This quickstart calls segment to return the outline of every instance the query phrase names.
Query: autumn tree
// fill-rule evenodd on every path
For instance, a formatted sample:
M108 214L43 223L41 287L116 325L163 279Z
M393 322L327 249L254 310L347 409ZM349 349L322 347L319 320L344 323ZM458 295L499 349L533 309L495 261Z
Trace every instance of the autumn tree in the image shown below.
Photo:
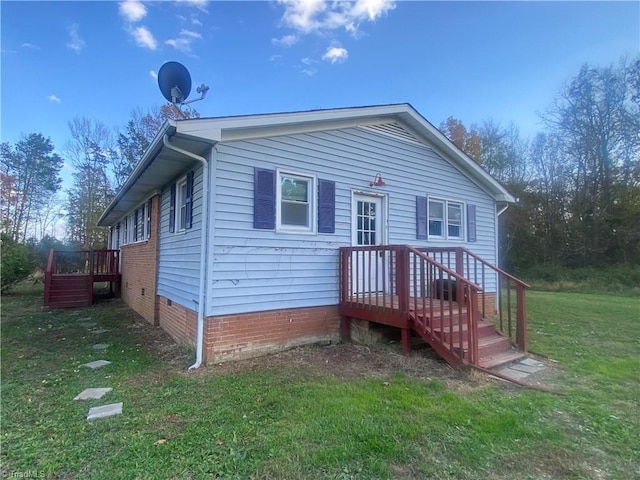
M45 208L61 187L60 171L63 164L62 158L54 152L54 146L50 139L39 133L32 133L23 137L14 145L5 142L0 145L0 159L1 163L0 178L2 189L2 198L1 213L2 231L15 242L24 242L28 235L36 235L35 222L39 219Z
M477 162L481 164L481 139L477 129L473 126L467 129L461 121L451 116L440 124L439 130L445 135L459 148Z

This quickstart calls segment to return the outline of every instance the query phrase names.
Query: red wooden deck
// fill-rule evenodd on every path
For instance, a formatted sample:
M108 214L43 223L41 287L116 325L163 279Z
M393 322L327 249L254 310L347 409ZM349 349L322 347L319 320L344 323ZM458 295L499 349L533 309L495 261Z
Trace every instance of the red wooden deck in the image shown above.
M443 249L438 249L434 256L440 254L440 263L425 252L403 245L399 246L345 247L340 249L340 266L341 278L340 309L343 316L343 335L348 336L349 317L401 328L403 349L409 352L412 334L420 336L441 356L452 365L468 364L488 368L520 358L526 350L526 310L524 293L526 284L482 260L464 249L455 249L445 257ZM486 291L492 274L497 280L495 287L501 292L499 302L494 301L497 294ZM480 279L479 285L465 277L465 273ZM498 321L492 323L486 319L491 315ZM455 271L446 265L454 265Z
M92 304L94 299L94 282L109 282L111 291L119 296L121 276L119 269L119 250L106 250L82 250L70 251L50 250L45 275L44 305L54 308L64 308L88 306Z

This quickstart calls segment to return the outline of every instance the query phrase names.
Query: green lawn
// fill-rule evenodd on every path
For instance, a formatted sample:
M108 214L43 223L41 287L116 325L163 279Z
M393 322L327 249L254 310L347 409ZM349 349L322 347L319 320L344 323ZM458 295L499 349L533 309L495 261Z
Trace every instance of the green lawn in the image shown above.
M159 348L160 332L140 321L118 301L74 311L42 311L40 289L25 287L2 299L2 475L16 478L28 471L50 478L141 479L388 479L640 479L640 298L615 296L528 292L530 349L555 361L553 386L567 393L566 397L528 390L462 372L441 378L442 367L417 378L409 372L384 370L385 374L349 378L293 362L258 369L210 367L203 372L186 374L187 352ZM91 423L84 420L89 407L113 401L124 401L124 415ZM102 401L75 402L71 399L86 387L114 387ZM97 337L79 326L79 318L87 317L110 331ZM78 365L102 357L114 364L92 372ZM92 350L91 345L99 341L114 345L104 354ZM305 352L315 349L348 347L308 347ZM434 361L424 358L425 370Z

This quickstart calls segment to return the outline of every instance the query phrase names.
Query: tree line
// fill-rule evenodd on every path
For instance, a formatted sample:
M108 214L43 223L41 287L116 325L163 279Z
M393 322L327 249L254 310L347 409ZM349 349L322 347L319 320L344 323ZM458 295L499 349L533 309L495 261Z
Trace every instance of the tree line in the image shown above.
M597 267L612 264L636 265L640 263L640 56L630 60L623 58L616 66L598 67L586 64L561 89L548 109L540 115L545 129L531 138L523 138L515 124L504 126L492 120L467 127L461 120L450 117L440 125L441 131L520 199L501 216L501 265L518 272L537 266L578 267L588 265ZM55 153L52 141L41 133L29 133L14 144L0 144L1 222L4 286L5 254L12 245L31 245L31 252L38 250L38 245L56 243L54 226L63 216L66 227L65 246L88 248L106 247L107 231L95 224L123 184L166 119L179 118L175 108L168 104L147 112L135 109L124 128L113 130L97 120L85 117L72 119L69 123L69 139L61 154ZM73 167L73 183L67 192L62 192L60 172L65 162ZM199 113L194 110L186 112L188 117L199 117Z

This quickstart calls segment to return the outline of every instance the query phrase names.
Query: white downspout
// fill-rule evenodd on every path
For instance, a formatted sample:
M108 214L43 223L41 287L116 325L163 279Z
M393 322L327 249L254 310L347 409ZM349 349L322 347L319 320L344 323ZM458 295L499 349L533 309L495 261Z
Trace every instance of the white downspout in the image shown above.
M165 134L163 140L164 145L167 149L202 162L203 170L202 214L200 264L199 293L197 324L196 355L195 363L189 367L189 370L199 368L202 363L203 354L204 326L204 318L206 294L206 280L208 245L208 208L209 200L208 196L209 174L208 161L203 157L175 146L169 142L169 136Z

